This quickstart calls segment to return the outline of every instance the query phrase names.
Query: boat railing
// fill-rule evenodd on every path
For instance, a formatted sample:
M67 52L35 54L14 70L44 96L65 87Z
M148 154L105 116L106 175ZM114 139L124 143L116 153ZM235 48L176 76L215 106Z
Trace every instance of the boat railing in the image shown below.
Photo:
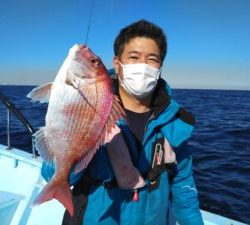
M12 149L11 145L10 134L10 122L11 124L10 117L10 112L14 114L19 121L22 122L22 123L27 130L31 137L32 145L32 153L33 157L37 157L38 156L35 150L34 140L34 136L33 135L35 131L34 129L28 121L24 116L6 96L0 91L0 99L6 107L7 111L7 125L6 129L7 137L7 148L8 150Z

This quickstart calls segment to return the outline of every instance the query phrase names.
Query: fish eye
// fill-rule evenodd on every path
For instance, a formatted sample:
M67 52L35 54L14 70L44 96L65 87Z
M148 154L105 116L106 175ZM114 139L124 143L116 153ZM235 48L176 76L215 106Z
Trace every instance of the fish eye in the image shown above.
M95 66L99 66L100 62L101 61L96 58L91 58L90 61L92 64L95 64Z
M90 62L94 64L95 63L98 61L94 58L92 58L91 57Z

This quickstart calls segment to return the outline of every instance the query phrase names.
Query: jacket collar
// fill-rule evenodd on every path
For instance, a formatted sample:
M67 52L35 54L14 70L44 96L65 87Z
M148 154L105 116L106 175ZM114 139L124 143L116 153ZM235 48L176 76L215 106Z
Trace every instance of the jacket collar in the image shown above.
M170 105L171 101L171 92L170 88L166 82L161 77L158 81L158 82L153 94L151 105L152 115L151 113L150 119L152 119L156 117L166 108ZM118 97L119 95L119 86L118 79L114 79L114 92Z
M151 104L152 113L150 119L152 119L156 117L166 108L170 105L171 99L170 93L170 89L165 81L161 78L160 78L154 91Z

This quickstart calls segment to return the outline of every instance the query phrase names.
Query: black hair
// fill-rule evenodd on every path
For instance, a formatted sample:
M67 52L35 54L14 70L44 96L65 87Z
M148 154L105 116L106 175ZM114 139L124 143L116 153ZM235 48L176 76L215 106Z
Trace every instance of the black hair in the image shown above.
M122 29L116 38L114 44L114 52L115 56L121 57L122 54L124 50L125 44L126 44L132 39L136 37L144 37L152 39L155 41L159 48L160 52L161 63L163 63L167 50L167 42L166 37L162 29L157 26L154 24L143 19L142 19Z

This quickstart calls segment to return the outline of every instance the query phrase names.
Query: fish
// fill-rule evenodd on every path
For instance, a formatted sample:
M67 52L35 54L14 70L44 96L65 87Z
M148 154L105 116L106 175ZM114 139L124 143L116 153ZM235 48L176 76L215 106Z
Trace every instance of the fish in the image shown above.
M33 203L33 207L53 199L56 199L63 204L72 217L74 213L74 209L69 181L69 176L71 172L77 173L85 169L100 146L105 143L105 139L111 139L108 136L116 126L116 122L120 119L123 119L125 114L119 99L113 92L112 82L105 67L100 58L95 55L89 47L85 45L75 44L69 51L68 55L64 61L55 78L54 82L44 84L32 90L27 96L34 102L38 101L42 103L48 102L48 106L45 119L45 126L40 128L34 135L35 142L35 146L45 163L49 165L55 166L55 173L51 180L46 184Z

